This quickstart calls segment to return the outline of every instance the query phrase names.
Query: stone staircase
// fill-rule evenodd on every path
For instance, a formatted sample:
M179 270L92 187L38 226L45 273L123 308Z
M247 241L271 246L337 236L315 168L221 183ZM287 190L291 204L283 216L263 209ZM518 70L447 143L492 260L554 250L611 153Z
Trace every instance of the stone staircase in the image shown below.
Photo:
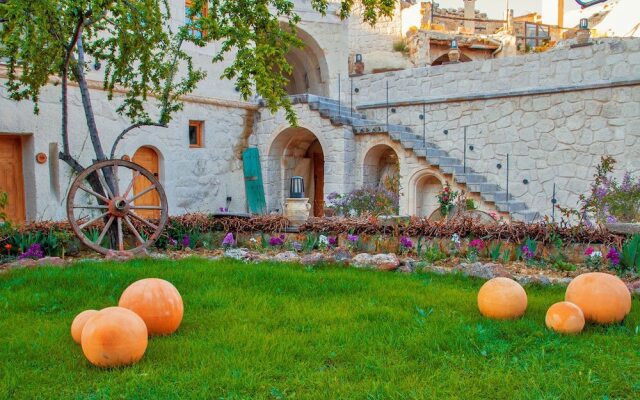
M333 125L346 125L352 127L354 134L361 135L376 133L387 133L392 140L400 143L404 148L412 151L417 158L424 160L425 164L436 166L445 174L450 175L455 182L466 186L467 192L479 194L484 201L494 204L497 210L509 214L513 220L525 222L532 222L539 218L539 213L528 208L524 202L515 200L510 194L508 200L506 191L498 185L489 182L485 176L474 171L472 167L466 166L466 172L461 160L453 157L433 143L424 140L422 136L414 134L410 128L402 125L387 124L367 119L365 115L347 106L342 105L336 100L308 94L291 96L292 102L296 104L306 103L313 110L317 110L322 117L330 119Z

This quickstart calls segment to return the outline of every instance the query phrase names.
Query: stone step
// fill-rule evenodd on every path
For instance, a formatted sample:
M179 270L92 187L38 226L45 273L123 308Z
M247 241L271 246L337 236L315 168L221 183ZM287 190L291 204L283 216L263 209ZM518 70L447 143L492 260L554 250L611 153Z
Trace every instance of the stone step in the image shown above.
M470 191L484 194L489 193L493 193L499 190L499 186L495 184L483 182L467 182L467 187ZM485 176L480 175L482 178L487 179L483 177Z
M525 203L518 201L512 200L507 202L503 201L495 201L496 206L499 211L507 212L511 213L524 211L528 209L527 208Z
M457 177L462 174L463 174L464 170L464 167L460 165L440 165L439 168L444 172L448 174L455 174L456 176L456 181L458 180Z
M439 157L440 163L440 165L447 165L456 166L460 166L463 164L457 158L451 157L445 156L447 157Z
M456 181L467 184L468 187L471 184L481 184L486 182L486 177L480 174L475 173L467 166L467 173L461 173L456 175ZM479 190L475 190L473 191L479 192ZM463 168L465 167L460 167Z

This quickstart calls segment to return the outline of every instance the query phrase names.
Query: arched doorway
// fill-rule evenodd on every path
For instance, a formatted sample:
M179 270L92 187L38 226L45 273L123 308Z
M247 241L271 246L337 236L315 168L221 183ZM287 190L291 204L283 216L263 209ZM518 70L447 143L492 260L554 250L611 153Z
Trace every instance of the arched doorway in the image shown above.
M267 180L271 189L269 196L272 206L282 204L289 195L289 187L291 176L302 176L305 184L305 195L312 204L312 216L322 216L324 208L324 191L325 171L324 152L321 144L317 137L308 129L299 127L286 129L279 134L273 142L269 150L268 163L269 163Z
M416 206L415 204L416 216L427 217L439 208L439 204L436 196L443 190L443 184L436 176L428 174L423 176L417 180L416 185L415 192Z
M292 66L292 72L289 76L289 83L286 88L288 94L292 95L308 93L326 97L328 93L327 87L329 79L328 74L328 66L322 50L314 38L305 31L298 27L296 31L299 39L303 41L303 48L291 48L286 56L286 60Z
M434 60L431 65L434 66L441 65L446 62L449 62L449 57L447 52ZM463 53L461 51L460 55L459 62L468 62L472 61L472 59Z
M373 147L368 151L364 159L363 172L363 182L364 186L373 187L383 187L397 194L399 193L399 159L394 149L387 145L381 144Z
M152 147L142 146L135 153L132 160L134 163L138 164L152 173L159 179L159 155ZM140 206L160 206L160 199L157 191L152 191L144 194L135 200L135 205ZM151 186L151 182L146 178L142 176L139 176L135 178L133 186L133 192L134 198L137 194L141 193ZM136 212L145 218L160 218L160 210L139 210Z

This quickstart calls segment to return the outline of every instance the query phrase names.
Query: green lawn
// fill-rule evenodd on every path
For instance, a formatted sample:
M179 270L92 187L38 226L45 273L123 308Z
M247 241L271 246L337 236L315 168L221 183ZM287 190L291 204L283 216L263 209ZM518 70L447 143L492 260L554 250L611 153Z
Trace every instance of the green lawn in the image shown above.
M563 299L564 288L527 287L530 306L524 319L511 322L494 322L480 317L476 307L476 294L483 281L460 277L421 274L407 275L331 267L308 269L295 265L269 264L249 265L238 262L191 259L176 261L137 260L126 264L82 263L66 269L45 268L0 274L0 398L57 398L193 398L232 399L249 398L344 399L537 398L552 399L640 398L640 303L635 298L632 313L623 324L606 328L589 326L581 336L565 337L549 332L544 328L544 314L550 305ZM104 371L91 366L71 339L68 328L75 315L85 309L115 305L124 287L143 277L159 277L172 281L182 294L186 313L180 330L172 337L152 338L143 360L133 367Z

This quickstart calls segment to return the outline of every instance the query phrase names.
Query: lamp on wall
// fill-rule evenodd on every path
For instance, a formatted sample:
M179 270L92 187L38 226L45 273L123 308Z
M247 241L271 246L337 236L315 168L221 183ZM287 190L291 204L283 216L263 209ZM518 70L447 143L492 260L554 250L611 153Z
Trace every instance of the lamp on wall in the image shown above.
M362 54L356 54L355 57L355 62L359 63L363 61L363 59Z
M456 39L452 39L451 42L451 49L458 49L458 43Z
M290 185L290 198L303 198L304 196L304 181L302 177L300 176L295 176L291 178Z

